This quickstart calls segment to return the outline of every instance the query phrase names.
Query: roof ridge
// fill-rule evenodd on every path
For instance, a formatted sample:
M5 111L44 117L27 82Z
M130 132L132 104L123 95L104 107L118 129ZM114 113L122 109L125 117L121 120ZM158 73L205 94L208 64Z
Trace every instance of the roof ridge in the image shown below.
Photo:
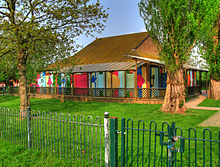
M136 33L131 33L118 35L114 35L100 38L95 38L98 39L103 39L117 37L125 36L132 35L139 34L143 33L141 34L147 33L148 35L148 32L138 32Z

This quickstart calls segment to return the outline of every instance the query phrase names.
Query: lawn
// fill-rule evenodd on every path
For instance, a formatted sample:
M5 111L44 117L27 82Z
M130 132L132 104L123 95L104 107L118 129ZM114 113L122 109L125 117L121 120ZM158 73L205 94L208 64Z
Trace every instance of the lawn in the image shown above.
M220 109L220 100L207 99L206 98L203 102L198 105L198 106L207 107L219 107Z
M63 103L60 103L60 101L55 99L31 99L31 109L37 111L54 112L68 114L66 113L75 114L79 116L81 115L88 116L90 115L94 117L99 116L104 118L104 112L109 112L110 117L116 117L121 118L132 119L137 122L137 121L142 120L146 122L155 121L159 123L166 122L170 123L172 122L176 122L176 125L185 129L192 127L196 127L201 128L197 126L199 124L218 111L196 110L190 110L186 112L186 115L174 114L164 113L159 110L161 106L160 104L140 104L118 103L113 103L91 102L78 102L67 100ZM16 109L14 108L19 108L19 97L9 96L0 96L0 107L11 108Z
M3 142L5 141L0 140L0 166L3 167L29 167L27 166L34 167L41 167L39 166L49 167L54 166L52 167L68 166L68 164L61 159L59 159L52 155L46 152L39 151L35 150L26 150L20 145L14 145L8 142Z
M176 126L183 128L183 136L187 138L195 138L195 136L200 139L204 138L209 139L210 135L206 130L205 135L203 133L204 127L197 126L202 122L207 119L218 111L198 110L191 110L187 111L185 115L164 113L159 110L162 105L140 104L127 104L113 103L91 102L82 102L66 101L61 104L59 100L51 99L31 99L31 106L32 110L38 111L44 111L54 113L54 112L68 114L66 113L75 114L79 116L82 115L88 116L90 115L94 117L99 116L103 118L104 116L104 112L108 111L110 113L110 117L119 117L119 128L120 130L121 118L132 119L134 122L134 127L136 128L139 120L143 120L145 123L145 129L149 129L149 125L152 120L157 122L157 130L161 130L161 122L168 122L169 124L172 122L176 122ZM145 152L146 155L152 155L151 161L150 158L146 157L144 159L145 164L152 162L156 160L156 165L157 167L162 160L160 158L160 147L159 142L160 136L156 138L156 133L152 132L152 133L145 131L129 130L129 134L127 133L126 137L129 136L125 141L133 141L134 145L134 155L138 152L136 148L141 147L140 143L144 142L147 151L150 145L154 148L157 153L157 157L154 157L154 150L150 150ZM195 153L195 146L196 142L192 139L192 140L185 139L185 145L186 149L182 156L183 160L183 166L187 164L189 157L194 157ZM209 161L211 157L207 156L209 154L209 142L207 142L205 146L202 141L197 141L197 166L202 166L203 159L202 156L204 155L202 150L205 148L206 152L206 156L205 161ZM0 107L13 108L19 108L19 98L11 96L0 96ZM218 163L217 152L218 144L213 142L212 146L213 150L213 164L214 166ZM218 135L220 128L214 127L209 127L212 132L212 140L218 140ZM136 136L144 134L145 139L140 138ZM192 127L196 128L196 135L194 129L188 130ZM153 122L151 129L156 128ZM135 132L134 133L134 138L131 138L131 133ZM152 137L151 145L148 138ZM191 153L188 152L189 145L191 149ZM141 127L143 126L143 122L139 122ZM140 161L141 158L137 160L135 156L135 161ZM181 135L179 129L177 135ZM119 139L119 151L121 144ZM194 159L189 160L193 163ZM131 127L131 121L128 126ZM138 154L142 154L140 150ZM128 163L131 163L130 159ZM179 160L177 163L180 164ZM103 125L103 119L102 122Z

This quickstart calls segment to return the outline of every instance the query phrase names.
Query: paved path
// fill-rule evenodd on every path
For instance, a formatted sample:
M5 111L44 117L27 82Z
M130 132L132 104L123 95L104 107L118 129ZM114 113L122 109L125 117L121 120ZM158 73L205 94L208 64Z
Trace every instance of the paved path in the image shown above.
M193 109L210 110L218 110L218 112L200 124L199 125L199 126L212 127L220 127L220 108L214 107L204 107L196 106L199 104L204 100L206 99L206 95L204 94L202 95L200 95L192 99L186 103L186 106L189 108Z

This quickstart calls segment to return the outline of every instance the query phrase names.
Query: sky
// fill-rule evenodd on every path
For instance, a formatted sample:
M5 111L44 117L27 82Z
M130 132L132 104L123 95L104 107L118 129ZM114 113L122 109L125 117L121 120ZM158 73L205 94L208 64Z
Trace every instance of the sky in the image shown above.
M145 26L143 20L139 15L138 2L140 2L140 0L100 0L102 5L106 8L111 8L108 10L109 16L109 17L106 23L106 27L104 31L100 34L95 34L95 37L101 38L104 37L120 35L125 34L142 32L146 31ZM83 45L83 47L84 47L96 39L92 37L88 37L82 36L77 40L77 44Z
M108 8L109 17L106 23L106 27L104 31L100 34L95 34L95 38L100 38L119 35L142 32L146 31L144 22L139 13L138 2L139 4L140 0L100 0L101 4L103 5L105 9ZM78 48L78 52L80 50L90 43L96 39L92 37L81 36L76 42L80 45L82 46L82 48ZM198 62L202 60L198 54L195 49L195 52L193 53L194 57L194 61L196 61L197 66L199 66Z

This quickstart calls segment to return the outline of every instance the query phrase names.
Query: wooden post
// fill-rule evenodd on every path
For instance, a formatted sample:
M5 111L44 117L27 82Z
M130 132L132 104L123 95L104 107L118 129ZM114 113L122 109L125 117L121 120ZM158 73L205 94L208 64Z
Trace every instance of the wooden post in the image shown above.
M208 76L208 72L206 72L206 92L207 94L207 89L208 81L207 80Z
M124 88L125 86L125 96L123 97L127 97L127 79L126 74L127 76L127 71L124 71L124 75L125 83Z
M161 66L159 66L159 89L161 86Z
M89 85L89 74L87 72L87 96L89 96L89 88L90 90Z
M43 94L43 85L41 85L41 94Z
M112 78L112 72L110 72L111 78L111 97L113 97L113 88L112 85L113 87L112 80L113 76Z
M90 95L92 98L92 73L90 73Z
M147 83L149 89L150 87L150 64L147 64Z
M49 87L46 86L46 94L49 94Z
M105 90L105 97L107 97L107 75L105 71L104 74L104 83L105 81L104 85L105 87L104 86Z
M186 70L186 75L185 73L186 80L185 78L186 84L185 89L188 94L188 70Z
M56 96L58 93L58 89L57 86L58 88L57 82L57 78L58 74L56 74L55 77L55 92Z
M195 75L196 73L195 78L195 83L196 81L195 85L197 86L198 84L197 80L198 76L198 71L195 71Z
M200 94L202 94L202 87L201 76L202 72L200 70L199 73L199 80L200 90Z
M135 73L134 80L134 93L135 95L134 96L135 100L138 96L137 83L137 60L135 60L136 69L134 75Z
M194 88L194 71L192 69L192 85Z
M193 94L194 96L195 92L194 89L195 91L194 87L195 89L194 84L194 71L192 70L191 69L192 73L192 84Z
M74 78L75 74L73 72L72 79L72 95L76 94L74 93L75 81L74 83L75 77Z

